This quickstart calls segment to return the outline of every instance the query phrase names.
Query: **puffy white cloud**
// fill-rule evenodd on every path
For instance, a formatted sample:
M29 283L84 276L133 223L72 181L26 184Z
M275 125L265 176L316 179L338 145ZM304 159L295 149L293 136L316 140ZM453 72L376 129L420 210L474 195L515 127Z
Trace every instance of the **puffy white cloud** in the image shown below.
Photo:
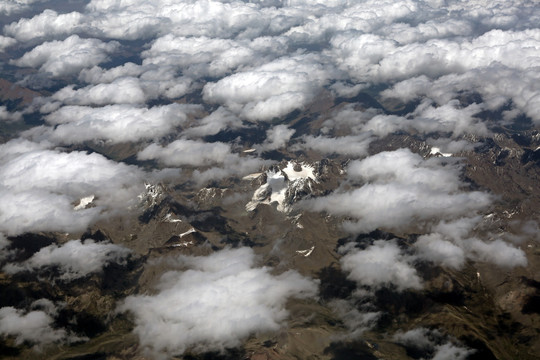
M105 43L97 39L87 39L81 38L77 35L72 35L64 40L47 42L37 46L17 60L12 60L12 64L22 67L29 67L38 68L42 72L49 73L55 77L78 74L82 69L94 66L109 59L108 55L116 51L120 45L116 42Z
M24 135L38 139L46 139L56 143L67 144L95 140L105 140L112 143L118 143L136 141L143 139L155 139L169 133L187 120L189 114L197 111L201 108L195 105L175 104L166 105L149 108L134 107L127 104L111 105L98 108L86 106L64 106L45 117L46 122L55 127L42 126L30 130Z
M499 239L490 242L486 242L473 238L465 240L464 246L470 251L472 251L471 257L477 260L490 262L500 266L509 267L522 266L526 266L528 262L525 254L522 250L511 245Z
M15 343L19 345L26 341L37 344L44 344L57 342L61 342L67 335L65 331L61 329L56 329L52 328L54 320L50 315L43 311L38 310L27 312L11 307L4 307L0 309L0 334L7 336L11 336L15 337Z
M75 90L73 85L68 86L56 92L51 98L69 105L96 105L119 104L130 104L145 103L146 99L145 93L141 87L138 79L128 77L126 78L119 78L108 84L101 84L89 86Z
M110 83L119 78L124 77L137 77L145 71L145 68L141 66L131 62L127 62L123 64L109 69L104 69L98 66L94 66L91 68L82 70L79 75L79 79L82 81L93 84Z
M231 156L231 149L230 145L221 142L209 143L199 141L184 139L180 139L171 143L164 147L157 144L151 144L137 154L138 159L143 160L157 159L162 163L168 166L180 166L184 165L197 166L202 166L225 162L226 158Z
M182 68L183 74L196 78L205 77L220 77L245 66L253 67L264 63L280 55L285 55L287 48L287 44L285 38L271 37L262 37L250 40L213 39L205 37L177 37L169 34L155 40L149 50L143 52L143 65L174 66Z
M491 196L480 191L469 192L459 191L461 184L458 168L450 165L442 166L439 159L433 158L426 161L406 148L393 151L380 153L360 161L351 162L348 171L349 178L367 181L361 187L346 191L337 191L330 195L304 202L301 206L312 211L327 211L332 214L350 216L356 220L347 221L344 225L346 230L353 232L367 232L380 228L392 230L403 230L417 226L430 227L441 219L453 219L465 214L474 213L487 207L491 202Z
M273 127L266 132L266 138L262 145L261 143L260 149L265 151L272 150L276 150L282 148L287 145L289 141L295 132L295 129L289 129L287 125L278 125Z
M302 142L294 145L293 149L302 149L302 148L314 150L326 154L340 154L354 156L364 156L368 154L369 145L373 139L369 133L365 133L358 135L344 136L340 137L314 136L306 135L301 138Z
M215 83L207 83L203 89L203 94L205 101L222 104L226 106L232 111L249 120L269 121L276 117L284 116L296 109L301 109L311 101L329 77L332 70L324 67L316 56L303 55L301 56L280 58L250 71L238 72L222 79Z
M16 44L16 40L10 37L8 37L0 35L0 52L2 52L7 48L15 44Z
M415 328L404 333L399 332L394 335L394 340L399 343L404 345L429 354L431 360L465 360L476 351L459 345L457 345L437 330L431 330L424 328Z
M376 240L372 245L363 250L354 249L343 256L340 260L341 266L344 271L348 273L347 277L352 280L356 281L359 285L367 285L375 288L392 285L399 291L407 289L420 289L422 286L422 282L415 269L412 265L413 258L403 253L395 241Z
M85 230L89 224L99 219L132 210L137 203L137 195L142 192L143 172L136 167L118 163L108 160L101 155L78 152L65 153L59 151L42 149L40 144L32 146L31 143L14 140L2 145L7 154L0 158L0 230L10 235L14 235L30 231L78 231ZM81 198L94 195L92 207L74 209Z
M59 14L55 11L50 9L46 9L42 13L37 15L30 19L24 18L5 26L3 32L19 41L24 42L40 38L53 38L59 35L72 34L76 32L81 25L83 19L83 15L77 12L73 12L65 14Z
M42 248L28 259L21 263L11 263L4 266L2 270L9 274L25 271L38 271L44 268L51 267L58 267L60 274L59 279L68 281L83 277L90 274L96 273L100 273L106 265L113 262L122 263L131 252L129 249L110 243L97 243L92 240L80 241L82 240L71 240L64 244L60 245L55 244Z
M242 121L235 115L224 107L219 107L219 108L207 116L197 121L192 127L186 129L181 133L185 136L190 137L202 137L210 135L215 135L224 130L237 129L243 127Z
M21 12L27 10L31 4L42 2L44 2L47 0L2 0L0 3L0 13L8 15Z
M270 162L261 159L252 157L242 157L235 153L232 153L230 145L220 142L208 143L197 140L179 139L165 146L154 144L148 146L137 154L138 160L150 160L155 159L167 166L173 166L178 167L183 166L202 167L202 169L196 169L192 176L194 181L200 184L204 184L208 181L233 176L241 176L256 171L262 166Z
M291 270L276 276L270 273L271 269L266 267L254 267L256 258L252 250L248 248L223 250L206 257L189 257L181 256L176 259L179 268L189 268L183 271L177 270L168 272L163 275L157 287L159 291L154 295L139 295L129 296L118 309L122 311L130 311L134 314L136 327L134 331L139 337L141 345L156 357L178 355L189 349L195 351L222 350L239 346L243 340L252 334L264 331L276 331L282 327L288 315L285 305L288 299L292 297L302 298L314 297L317 291L317 286L315 282Z
M456 269L460 269L463 265L465 261L465 253L462 248L449 241L443 239L443 237L439 234L421 235L414 245L417 251L418 257L425 260L430 261L436 264Z
M0 106L0 121L4 121L8 122L21 120L22 118L22 113L17 111L15 112L11 112L7 110L6 106Z

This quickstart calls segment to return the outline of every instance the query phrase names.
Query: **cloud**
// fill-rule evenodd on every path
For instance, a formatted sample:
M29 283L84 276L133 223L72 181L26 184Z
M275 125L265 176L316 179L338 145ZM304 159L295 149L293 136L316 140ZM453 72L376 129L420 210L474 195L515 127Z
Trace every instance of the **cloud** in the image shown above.
M78 74L82 69L91 67L103 62L109 60L108 55L117 51L120 43L114 42L105 43L97 39L85 39L81 38L77 35L73 35L62 41L54 41L42 43L23 55L22 57L16 60L12 60L11 63L20 67L26 67L39 68L39 71L50 74L54 77Z
M181 166L185 165L196 166L202 166L225 162L226 159L232 155L230 145L220 142L208 143L199 141L184 139L178 139L164 147L157 144L152 144L147 147L137 154L138 160L145 160L156 159L168 166Z
M54 127L43 126L34 128L25 133L25 136L37 139L46 139L52 142L63 144L81 143L85 141L105 140L110 143L119 143L135 141L143 139L156 139L169 133L187 121L188 115L199 110L199 105L172 104L148 108L132 106L128 104L120 104L101 107L79 106L64 106L45 117L46 122Z
M348 273L347 277L352 280L356 281L359 285L366 285L375 288L392 285L399 291L407 289L418 289L422 288L422 282L415 269L412 265L414 258L402 253L399 247L395 241L376 240L372 245L363 250L354 249L343 256L340 261L343 270Z
M70 281L95 273L100 273L106 265L113 262L118 263L123 263L131 251L124 247L109 243L97 243L92 240L80 241L82 240L71 240L66 243L61 245L55 244L42 248L30 258L22 263L11 263L6 265L2 270L8 274L12 274L24 271L39 271L44 268L51 267L58 267L60 272L59 279L63 280Z
M460 345L456 345L437 330L431 330L424 328L415 328L404 333L399 332L394 335L394 341L407 347L413 348L428 356L432 360L465 360L471 355L475 353L475 350L469 349Z
M260 149L264 151L276 150L282 148L286 146L293 135L296 131L293 129L289 129L287 125L277 125L266 131L266 138L264 142L260 145Z
M314 136L306 135L301 138L302 143L298 143L293 146L294 149L308 149L317 151L323 154L339 154L353 156L364 156L368 154L369 145L373 139L368 132L363 134L338 137Z
M287 43L285 38L277 37L260 37L253 40L235 40L218 38L214 39L206 37L179 37L169 34L155 40L150 48L142 53L143 59L143 65L174 66L182 69L183 74L194 78L211 77L221 77L244 67L255 67L286 53Z
M207 116L199 120L193 125L182 132L182 135L189 137L202 137L211 135L215 135L222 131L242 128L244 126L242 121L234 114L225 108L220 106L219 108Z
M137 195L142 192L144 173L136 167L110 161L100 155L74 151L69 153L54 150L42 149L42 145L19 140L13 140L0 146L8 153L0 158L0 230L10 235L14 235L30 231L84 231L88 225L101 218L107 218L119 213L134 211L137 203ZM94 195L94 199L90 208L74 209L80 199Z
M75 85L70 85L56 92L51 98L64 104L71 105L96 105L119 104L129 104L146 103L146 98L145 93L141 87L138 79L129 77L117 79L108 84L101 84L88 86L74 90Z
M44 307L46 311L38 310L26 311L12 307L4 307L0 308L0 335L7 337L15 337L15 345L20 345L25 342L29 342L36 345L65 342L67 340L68 334L65 330L53 328L56 309L50 300L45 299L41 299L36 301L32 304L31 308Z
M420 236L413 246L416 248L418 257L427 261L430 261L438 265L455 269L461 269L465 261L465 253L463 249L449 241L443 239L443 237L439 234L431 234Z
M6 106L0 106L0 121L10 122L22 120L22 113L17 111L16 112L12 112L8 111Z
M360 161L351 162L348 169L348 177L352 180L359 180L367 182L360 187L347 191L337 191L327 196L305 201L301 206L312 211L326 211L332 214L350 216L354 219L345 223L344 228L351 232L369 232L379 228L395 231L420 226L429 228L431 223L436 223L441 219L450 219L479 211L490 205L492 198L489 194L477 191L468 192L459 190L463 185L459 178L459 167L450 164L443 167L440 159L433 158L426 160L407 149L401 149L394 151L382 152Z
M8 37L0 35L0 52L4 52L6 48L7 48L16 44L16 40L10 37Z
M163 146L156 144L151 144L137 154L138 160L150 160L154 159L167 166L179 167L183 166L200 167L193 172L192 180L200 185L212 180L220 179L231 176L239 177L255 171L269 162L261 159L248 156L243 157L235 153L232 153L231 145L220 142L209 143L198 140L178 139L167 145Z
M41 2L45 2L47 0L4 0L0 2L0 13L7 15L11 15L15 13L19 13L24 11L28 9L30 5Z
M188 268L184 271L176 270L165 273L158 284L158 292L154 295L135 295L127 297L119 307L119 311L131 311L135 317L135 332L139 337L141 345L156 356L164 356L178 355L189 349L197 352L213 350L218 351L239 346L243 340L252 334L265 331L276 331L282 327L288 315L285 305L289 297L306 298L314 297L317 291L317 286L315 282L291 270L276 276L270 274L271 269L264 267L254 267L256 258L252 250L248 248L223 250L206 257L191 257L181 256L176 259L178 267Z
M475 258L476 260L490 262L500 266L508 267L523 266L527 266L527 259L525 253L521 250L499 239L490 242L486 242L473 238L468 240L467 240L465 245L468 250L472 251L471 257Z
M203 89L203 97L206 102L222 104L245 119L255 121L269 121L277 117L283 116L297 109L301 109L311 101L330 75L331 70L323 67L318 58L310 55L281 58L249 71L238 72L213 83L206 84Z
M37 15L30 19L24 18L5 26L4 31L5 34L12 37L21 42L25 42L41 38L51 39L60 35L70 35L77 32L83 20L83 15L77 12L73 12L64 14L59 14L55 11L50 9L45 9L42 13Z

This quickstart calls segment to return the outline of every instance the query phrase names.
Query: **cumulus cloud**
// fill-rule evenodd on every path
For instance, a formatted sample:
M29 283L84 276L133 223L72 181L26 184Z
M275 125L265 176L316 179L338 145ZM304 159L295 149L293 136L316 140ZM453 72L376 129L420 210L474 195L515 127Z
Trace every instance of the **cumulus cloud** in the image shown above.
M177 37L169 34L155 40L150 48L142 54L144 59L143 65L173 66L181 68L184 74L195 78L208 77L221 77L245 66L253 67L264 63L286 53L287 47L286 39L278 37L262 37L251 40L214 39L206 37Z
M364 133L359 135L344 136L340 137L314 136L306 135L301 138L302 142L294 145L293 149L309 149L317 151L323 154L339 154L357 156L364 156L368 154L369 145L373 139L369 133Z
M111 243L97 243L92 240L80 241L82 240L71 240L64 244L60 245L55 244L42 248L30 258L21 263L15 263L7 264L2 270L11 275L23 271L38 271L45 268L52 267L58 267L60 274L58 279L70 281L87 275L101 272L106 265L113 262L120 263L125 262L126 257L132 252L128 249Z
M12 112L8 111L6 106L0 106L0 121L12 122L13 121L18 121L22 119L22 113L17 111L16 112Z
M449 241L444 239L440 234L421 235L414 245L418 252L418 257L425 260L430 261L438 265L456 269L460 269L463 265L465 261L465 253L462 248Z
M276 117L284 116L296 109L301 109L311 101L329 77L332 70L323 67L319 58L308 55L301 55L294 57L284 57L268 63L249 71L235 73L216 82L206 84L202 91L206 102L222 104L242 117L254 121L269 121Z
M118 104L101 107L79 106L64 106L45 117L46 122L55 127L44 126L33 128L24 134L28 137L39 139L46 139L52 142L64 144L80 143L85 141L100 140L105 140L111 143L118 143L136 141L143 139L155 139L165 135L184 123L188 118L188 114L198 111L200 107L195 105L173 104L151 107L153 108L136 107L126 104Z
M135 332L139 337L142 346L157 356L178 355L189 349L195 351L222 350L239 346L249 335L264 331L276 331L282 327L288 315L285 305L290 297L303 298L314 297L317 291L317 286L315 282L291 270L276 276L270 274L270 268L254 266L256 258L252 250L248 248L239 249L226 249L206 257L189 257L181 256L176 259L179 267L188 268L183 271L177 270L164 273L158 285L158 292L154 295L138 295L130 296L119 306L120 311L131 311L135 317Z
M145 103L146 99L145 93L141 87L138 79L127 77L117 79L108 84L99 84L74 90L75 85L70 85L56 92L51 98L68 105L96 105L119 104L130 104Z
M18 346L24 342L29 342L37 346L53 343L65 342L68 338L68 333L62 329L57 329L53 327L56 314L56 307L49 299L41 299L32 303L31 308L35 310L26 311L12 307L4 307L0 308L0 334L4 337L14 337L15 343ZM43 308L43 310L36 309Z
M138 160L150 160L154 159L167 166L182 167L180 166L202 167L202 169L196 169L193 173L193 180L200 184L206 183L207 181L225 178L231 176L241 176L255 171L269 162L258 158L250 157L242 157L238 154L232 152L231 145L220 142L207 143L199 140L179 139L165 146L154 144L148 146L137 154Z
M407 289L420 289L422 286L422 282L415 269L412 265L414 258L402 253L399 247L395 241L376 240L372 245L363 250L354 249L342 257L340 261L343 270L348 273L347 277L352 280L356 281L359 285L366 285L375 288L392 285L399 291Z
M466 360L470 355L474 354L475 350L469 349L461 345L457 345L437 330L431 330L424 328L416 328L403 333L404 332L399 332L394 335L394 341L407 347L420 351L432 360Z
M7 48L15 44L16 44L16 40L10 37L0 35L0 52L2 52Z
M0 2L0 13L7 14L5 15L10 15L15 13L19 13L28 9L31 4L47 1L45 0L4 0Z
M42 13L37 15L30 19L24 18L5 26L4 33L14 38L18 41L24 42L40 38L46 38L50 39L62 35L75 33L81 24L83 16L81 13L75 12L64 14L59 14L55 11L50 9L46 9Z
M184 139L180 139L171 143L164 147L157 144L151 144L136 155L139 160L144 160L157 159L164 164L168 166L181 166L183 165L198 166L210 165L218 163L223 163L227 158L231 156L231 149L230 145L221 142L209 143L199 141Z
M76 152L67 153L54 150L40 149L40 145L33 145L28 141L13 140L0 146L9 154L0 159L0 230L10 235L14 235L30 231L81 231L94 221L133 209L137 196L143 189L143 172L136 167L118 163L108 160L101 155ZM74 209L80 199L94 195L91 207Z
M272 150L276 150L282 148L287 145L292 136L294 135L295 131L294 129L290 129L287 125L278 125L273 127L266 132L266 137L265 141L261 144L260 149L265 151Z
M243 127L243 121L230 111L223 107L219 107L219 108L207 116L197 121L195 124L183 131L182 135L189 137L201 137L218 134L220 131L236 129Z
M407 149L400 149L395 151L379 153L363 160L351 162L348 169L349 179L367 182L360 187L344 192L339 190L328 196L306 201L302 206L313 211L327 211L333 214L350 216L357 220L345 222L345 229L352 232L367 232L380 228L395 230L404 230L418 225L425 226L431 223L436 223L441 219L456 218L464 214L470 214L485 208L491 203L491 196L486 193L476 191L468 192L459 190L463 185L459 179L459 168L451 165L442 166L439 159L424 160L418 155Z
M20 67L27 67L38 68L40 72L48 73L55 77L78 74L82 69L91 67L108 60L110 55L119 49L119 43L115 42L104 43L101 40L89 38L87 39L81 38L77 35L72 35L64 40L47 42L41 44L37 46L17 60L12 60L12 63Z

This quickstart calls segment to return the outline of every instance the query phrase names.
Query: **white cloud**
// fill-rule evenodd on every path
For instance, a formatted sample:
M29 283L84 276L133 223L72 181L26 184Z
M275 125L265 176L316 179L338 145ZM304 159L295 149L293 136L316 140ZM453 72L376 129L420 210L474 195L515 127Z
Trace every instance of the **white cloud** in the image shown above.
M143 65L173 66L182 68L183 74L196 78L207 77L220 77L245 66L252 67L262 64L280 55L285 55L287 48L287 44L285 38L273 37L260 37L251 41L247 40L215 39L204 37L176 37L169 34L155 40L149 50L143 52Z
M471 257L477 260L490 262L500 266L508 267L523 266L527 266L527 259L525 254L522 250L511 245L499 239L489 242L485 242L481 240L473 238L465 240L464 246L470 251L472 251Z
M11 15L17 13L27 10L31 4L42 2L44 2L47 0L2 0L0 3L0 12L7 15Z
M302 298L314 297L317 291L316 283L291 270L276 276L270 274L271 269L254 267L256 258L252 250L248 248L223 250L206 257L189 257L181 256L176 259L179 267L190 269L183 271L171 271L163 275L158 285L158 292L154 295L140 295L128 296L120 307L121 311L130 311L134 314L136 327L134 331L139 337L142 346L155 356L164 356L178 355L189 349L196 351L221 350L238 346L249 336L255 333L265 331L276 331L282 327L288 315L285 305L288 299L292 297Z
M354 219L343 224L345 229L351 232L369 232L378 228L388 229L392 231L410 229L416 226L429 228L441 219L453 219L466 214L474 213L489 206L492 198L489 194L477 191L471 192L460 191L459 188L463 185L459 179L459 168L451 165L443 166L438 158L424 160L406 148L400 150L379 153L360 161L350 162L348 176L353 180L362 180L368 182L360 187L347 191L337 191L330 195L304 202L301 206L312 211L327 211L332 214L350 216Z
M75 85L70 85L56 92L51 98L64 104L71 105L96 105L119 104L130 104L145 103L146 97L144 91L142 90L138 79L129 77L125 78L119 78L108 84L101 84L88 86L74 90Z
M27 312L13 307L4 307L0 309L0 334L4 336L11 336L15 338L15 344L19 345L27 341L38 345L42 345L50 343L54 343L63 342L67 336L66 330L52 328L54 320L50 313L39 310L35 310Z
M392 285L396 287L398 291L409 289L418 289L422 288L422 282L415 269L412 265L413 258L407 255L402 253L399 247L395 241L376 240L372 245L363 250L354 249L343 256L340 261L343 270L348 273L347 277L352 280L356 281L359 285L367 285L375 288Z
M301 56L280 58L250 71L239 72L224 78L215 83L207 83L202 91L205 101L222 104L226 106L232 111L249 120L269 121L276 117L284 116L296 109L301 109L311 101L330 75L331 70L325 69L316 57L305 55Z
M208 143L197 140L179 139L165 146L154 144L150 145L137 154L138 160L148 160L155 159L164 165L178 167L182 166L203 167L195 170L191 179L199 184L203 184L208 181L233 176L238 177L256 171L262 166L270 162L261 159L247 156L243 157L231 151L231 145L219 142Z
M82 240L71 240L64 244L60 245L52 245L42 248L28 259L21 263L11 263L6 265L2 270L9 274L25 271L39 271L44 268L51 267L58 267L60 272L59 279L69 281L83 277L89 274L100 273L106 265L113 262L122 263L131 252L129 249L110 243L97 243L92 240L80 241Z
M436 264L455 269L461 269L465 261L465 253L463 249L449 241L443 239L443 237L439 234L431 234L420 236L419 238L414 244L419 258L428 261L430 261Z
M105 140L112 143L118 143L136 141L143 139L155 139L169 133L186 122L189 114L200 110L199 105L173 104L157 106L151 108L137 107L126 104L110 105L102 107L76 106L64 106L45 117L46 122L55 127L37 127L26 132L25 136L40 139L45 139L61 144L80 143L86 141Z
M59 35L71 34L76 33L83 20L83 15L77 12L73 12L65 14L59 14L55 11L50 9L45 9L42 13L37 15L30 19L24 18L5 26L3 32L21 42L25 42L41 38L53 38Z
M403 333L399 332L394 335L394 340L399 343L412 348L419 350L429 355L431 360L465 360L476 351L455 344L437 330L431 330L424 328L416 328Z
M60 151L41 149L42 145L14 140L2 145L7 154L0 159L0 230L10 235L14 235L30 231L78 231L85 230L87 226L98 219L110 217L116 214L134 210L138 195L143 189L143 172L136 167L110 161L98 154L88 154L81 152L64 153ZM94 195L93 207L75 210L74 206L81 198Z
M306 135L301 138L302 142L294 145L293 149L302 149L302 148L314 150L326 154L339 154L353 156L364 156L368 154L369 145L373 139L368 132L359 135L343 136L339 137L315 136Z
M0 106L0 122L5 121L7 122L18 121L22 119L22 113L17 111L15 112L11 112L7 110L6 106Z
M105 43L97 39L85 39L81 38L77 35L73 35L62 41L54 41L42 43L23 55L20 59L12 60L12 63L20 67L29 67L38 68L42 72L49 73L55 77L78 74L82 69L91 67L108 60L108 55L114 52L119 48L119 44L116 42Z
M168 166L184 166L182 165L199 166L210 165L225 162L226 158L231 156L231 149L230 145L221 142L209 143L199 141L184 139L180 139L171 143L164 147L157 144L151 144L136 155L138 159L143 160L156 159Z
M7 48L16 44L16 40L10 37L8 37L0 35L0 52L4 52L6 48Z
M186 129L181 133L185 136L190 137L202 137L210 135L216 135L221 131L241 128L243 125L241 120L226 108L220 107L219 108L207 116L197 121L192 127Z
M262 145L261 143L260 149L265 150L263 151L276 150L285 147L295 132L295 129L289 129L287 125L277 125L266 131L266 138Z

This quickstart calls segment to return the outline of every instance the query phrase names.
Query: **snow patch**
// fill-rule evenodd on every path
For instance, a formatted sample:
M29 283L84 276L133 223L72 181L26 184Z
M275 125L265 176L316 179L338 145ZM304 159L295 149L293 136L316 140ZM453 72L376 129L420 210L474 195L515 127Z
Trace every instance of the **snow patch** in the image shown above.
M286 201L288 192L294 194L296 189L302 188L307 184L311 190L310 181L319 182L314 172L314 167L310 165L288 162L286 167L278 171L271 170L266 172L267 178L267 182L259 187L255 192L251 200L246 206L246 211L252 211L256 208L258 204L269 204L277 202L277 210L281 212L288 212L290 208ZM243 179L252 179L251 175L259 177L261 173L249 175Z
M194 233L197 231L193 228L192 228L187 231L179 235L180 239L181 238L192 233Z
M437 147L432 147L430 153L430 155L446 157L451 157L454 155L451 153L445 153L441 152L441 149Z
M80 210L85 209L94 201L95 197L95 195L89 195L89 196L81 198L79 201L78 206L77 204L74 208L74 210Z
M303 250L298 250L295 252L305 257L307 257L311 255L315 248L315 246L313 246L309 249Z
M287 175L289 181L294 181L300 179L309 178L317 182L317 179L314 173L314 167L310 165L303 164L297 164L300 165L300 170L298 171L295 170L295 164L292 162L288 162L287 167L281 170Z
M182 222L182 220L174 218L173 219L174 214L169 213L167 214L166 214L163 220L163 222L176 223Z

